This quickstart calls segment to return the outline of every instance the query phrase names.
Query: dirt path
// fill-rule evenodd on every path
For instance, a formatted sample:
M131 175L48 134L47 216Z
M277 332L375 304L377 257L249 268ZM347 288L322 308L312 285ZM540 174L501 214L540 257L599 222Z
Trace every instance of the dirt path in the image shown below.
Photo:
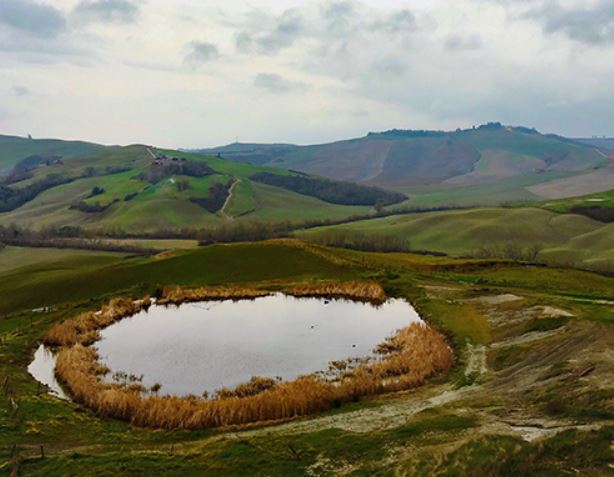
M231 215L227 214L225 210L229 203L233 195L234 190L236 185L241 182L241 179L235 179L230 188L229 187L229 192L227 197L221 209L220 210L220 215L224 218L228 220L233 220L235 219Z
M365 433L398 427L411 422L413 416L428 409L445 408L455 413L464 414L468 412L480 417L480 425L474 430L475 434L483 435L490 433L513 435L528 441L549 437L568 429L588 430L600 428L604 423L584 423L542 415L523 403L529 392L547 386L549 381L544 379L544 374L553 364L571 361L582 369L588 363L599 363L598 355L591 351L593 345L600 343L595 349L603 349L603 345L611 340L611 335L606 339L599 331L601 327L593 323L582 322L546 332L532 332L509 338L487 345L467 344L463 354L465 363L464 375L473 377L473 384L459 387L451 383L429 385L384 401L380 405L337 414L309 418L258 429L240 432L241 437L271 435L289 435L313 432L333 428L359 433ZM487 352L522 343L537 343L543 340L543 344L526 354L520 362L500 372L488 368ZM495 413L480 404L486 398L490 400L495 397L510 403ZM601 372L608 372L599 365ZM557 337L554 341L545 339ZM572 360L582 358L577 362Z
M609 159L609 156L604 153L603 151L598 148L595 148L595 151L605 158L608 159Z
M559 328L554 330L544 331L536 331L525 333L519 336L512 337L499 342L493 343L488 347L491 349L495 349L525 344L552 336L562 332L564 328Z
M286 423L270 428L264 428L251 431L247 431L246 435L258 435L270 433L273 428L276 434L290 434L312 432L324 429L336 428L348 431L362 433L392 428L403 425L410 421L412 416L427 409L436 408L472 395L482 387L478 384L457 388L452 384L447 384L428 386L386 401L380 406L337 414L312 418ZM480 375L487 373L484 347L467 345L466 351L469 373Z
M156 159L157 157L153 151L152 152L151 148L147 147L146 149L148 153L152 156L153 159Z

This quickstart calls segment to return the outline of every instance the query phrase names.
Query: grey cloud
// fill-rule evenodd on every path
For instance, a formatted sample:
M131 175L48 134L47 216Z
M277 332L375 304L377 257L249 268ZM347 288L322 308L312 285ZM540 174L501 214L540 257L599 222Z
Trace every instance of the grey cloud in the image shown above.
M139 13L139 6L131 1L125 0L82 0L75 8L73 12L78 21L84 22L131 23L136 21Z
M278 15L269 14L260 10L252 10L243 21L235 22L233 26L237 27L235 38L235 45L238 51L245 53L253 53L267 55L274 55L303 39L312 41L311 46L322 51L333 51L342 47L346 48L360 39L366 39L370 35L379 34L395 36L419 30L415 15L407 9L389 10L382 12L358 1L343 0L325 3L318 9L311 9L307 6L289 9Z
M322 9L322 17L327 21L329 30L340 32L348 31L351 27L353 18L356 16L356 5L353 1L344 0L333 2Z
M610 43L614 43L614 0L603 0L583 5L576 4L569 7L562 7L559 2L549 0L544 2L525 2L524 5L530 5L530 7L519 12L512 11L512 16L516 18L534 21L540 24L544 32L548 34L561 33L576 41L594 45ZM513 6L508 3L508 7Z
M34 2L30 0L0 0L0 25L8 26L14 29L32 36L48 38L56 36L64 30L66 26L65 18L59 10L50 5Z
M292 81L288 80L277 74L263 73L259 73L254 79L253 85L259 89L266 90L267 92L276 94L285 93L298 90L303 90L307 88L306 83Z
M75 48L74 43L63 35L55 39L47 39L23 34L17 35L9 35L3 36L0 31L0 52L4 57L2 61L9 61L19 64L35 63L42 64L50 64L58 62L67 61L74 64L86 65L90 65L98 59L98 57L95 51L79 46Z
M188 46L188 52L184 58L185 63L195 66L199 66L209 61L217 59L219 56L219 50L216 44L198 41L193 41Z
M417 24L415 16L408 9L403 9L392 13L383 19L375 21L372 25L372 28L376 30L382 30L391 33L398 33L411 32L417 30Z
M395 77L403 75L407 71L408 67L406 63L402 59L396 58L388 58L383 60L375 62L372 66L375 74L383 74L393 76Z
M238 33L235 40L237 49L243 52L256 52L264 54L274 54L284 48L291 46L297 38L303 34L304 26L302 17L298 11L294 9L284 11L279 17L268 19L272 26L267 29L262 30L262 25L258 24L263 20L259 16L253 19L255 24L247 29Z
M14 94L17 96L21 97L26 96L30 94L30 90L26 87L21 85L14 85L12 89Z
M451 51L471 50L475 50L481 48L482 44L482 40L479 34L474 34L467 35L455 34L451 34L446 37L445 42L445 48Z

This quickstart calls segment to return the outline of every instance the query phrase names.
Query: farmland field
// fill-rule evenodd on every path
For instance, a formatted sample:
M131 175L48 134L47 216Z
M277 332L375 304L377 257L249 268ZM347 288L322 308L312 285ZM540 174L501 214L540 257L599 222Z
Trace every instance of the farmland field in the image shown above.
M335 235L346 234L363 237L378 236L383 240L387 237L405 241L408 248L418 251L438 252L458 256L474 255L484 248L512 244L519 249L537 247L537 254L535 258L563 265L571 264L588 267L597 265L610 266L614 257L611 244L614 238L612 225L600 222L584 216L575 214L560 214L537 208L521 207L501 209L477 209L398 215L383 218L363 220L337 226L321 227L294 233L299 237L315 240L335 239Z

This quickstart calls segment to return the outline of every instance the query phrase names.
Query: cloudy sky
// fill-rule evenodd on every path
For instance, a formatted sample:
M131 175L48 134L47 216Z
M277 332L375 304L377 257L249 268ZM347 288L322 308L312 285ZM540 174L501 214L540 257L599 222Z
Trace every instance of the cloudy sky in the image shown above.
M294 0L210 1L162 0L0 0L0 133L82 139L114 144L140 142L172 147L211 146L235 141L325 142L389 128L444 129L469 126L492 120L570 135L614 135L614 0L367 0L303 1Z

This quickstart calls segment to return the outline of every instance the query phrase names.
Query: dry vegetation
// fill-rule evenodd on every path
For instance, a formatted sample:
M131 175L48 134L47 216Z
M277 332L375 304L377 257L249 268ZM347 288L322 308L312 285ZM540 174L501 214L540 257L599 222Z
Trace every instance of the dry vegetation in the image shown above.
M149 296L141 300L133 300L129 298L114 298L98 312L86 312L56 325L49 329L44 336L43 341L47 346L68 346L78 343L85 345L91 344L99 339L99 331L104 328L125 317L130 316L149 307L153 302ZM156 303L161 305L174 304L180 304L184 302L197 301L254 298L269 295L268 291L239 287L215 287L186 289L178 286L166 287L160 291Z
M287 419L333 408L344 402L356 400L363 396L403 390L418 386L431 376L449 370L454 360L453 353L442 334L430 326L415 323L397 333L376 349L377 359L366 361L350 369L343 367L335 380L321 379L314 374L286 382L257 377L233 390L222 389L213 398L190 396L186 397L160 396L153 390L147 394L140 382L128 380L109 381L104 378L110 371L99 363L96 349L87 346L99 339L99 330L150 305L151 299L136 301L124 298L113 300L98 313L85 313L52 328L45 337L46 344L61 346L57 357L56 374L75 400L103 415L128 421L139 426L159 428L179 428L194 429ZM383 290L377 283L348 282L335 284L329 283L293 287L288 292L298 296L339 296L378 301L385 298ZM162 291L157 303L178 303L195 300L252 298L268 294L264 291L245 288L205 288L186 290L173 286Z
M70 346L78 343L84 345L92 344L100 338L98 331L123 318L134 314L151 305L151 300L148 296L141 300L134 300L127 298L114 298L98 312L85 312L72 319L59 323L48 330L44 337L45 344L51 346Z
M347 298L377 302L383 302L386 298L385 291L377 282L352 281L346 282L323 282L319 283L295 285L284 290L284 293L298 297L320 297L322 296L336 298Z
M163 289L156 303L161 305L172 304L180 304L186 302L213 300L234 300L255 298L265 296L271 293L267 291L244 287L204 287L187 289L179 286L171 286Z
M407 389L420 385L429 377L448 370L453 365L453 355L443 336L431 327L419 324L413 324L392 338L399 349L390 348L382 359L367 365L360 366L347 373L339 382L325 382L313 376L305 376L289 382L276 382L256 380L252 386L242 386L233 392L223 393L212 399L188 397L145 395L139 385L125 385L104 381L103 376L108 370L99 363L95 349L78 344L60 350L57 361L56 374L70 392L74 400L104 415L129 421L135 425L158 428L181 428L194 429L287 419L329 409L347 401L355 400L363 396Z

